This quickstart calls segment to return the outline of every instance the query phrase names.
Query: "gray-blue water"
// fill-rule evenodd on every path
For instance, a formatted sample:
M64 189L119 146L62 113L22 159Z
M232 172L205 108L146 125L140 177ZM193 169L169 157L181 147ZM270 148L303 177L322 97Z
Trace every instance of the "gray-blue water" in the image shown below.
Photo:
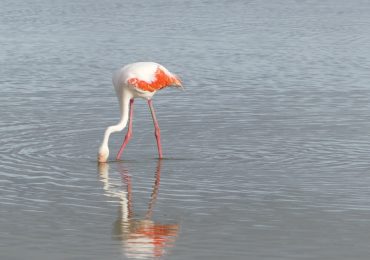
M370 250L370 2L357 0L295 1L197 1L52 0L21 1L17 0L0 0L0 259L25 259L272 259L368 259ZM133 138L124 153L123 161L97 166L96 155L105 127L117 123L119 116L118 106L111 82L111 73L122 65L137 61L157 61L182 77L186 91L163 90L153 98L161 130L165 160L158 161L153 127L147 104L139 99L135 104ZM109 143L113 161L126 131L113 135Z

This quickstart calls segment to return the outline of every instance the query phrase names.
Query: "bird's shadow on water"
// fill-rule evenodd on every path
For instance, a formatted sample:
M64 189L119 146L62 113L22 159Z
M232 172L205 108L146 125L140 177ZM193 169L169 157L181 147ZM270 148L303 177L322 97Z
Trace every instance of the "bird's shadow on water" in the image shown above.
M131 180L131 176L126 165L127 162L136 162L136 160L127 160L123 161L116 161L115 168L117 168L120 175L120 183L114 183L109 176L110 163L102 163L98 164L98 172L100 180L103 184L104 194L108 197L117 199L118 205L118 215L116 220L113 224L112 235L113 240L121 241L122 251L125 256L130 258L151 259L163 256L169 248L173 248L181 226L177 223L161 223L152 220L154 206L158 197L160 182L163 160L157 160L153 188L145 215L140 217L134 214L133 199L133 189Z

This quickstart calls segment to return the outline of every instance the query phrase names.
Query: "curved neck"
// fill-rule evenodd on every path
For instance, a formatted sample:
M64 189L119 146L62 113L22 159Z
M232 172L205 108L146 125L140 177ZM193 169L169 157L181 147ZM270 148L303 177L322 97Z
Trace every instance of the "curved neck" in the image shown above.
M119 123L115 125L110 126L106 129L103 140L101 145L101 149L108 149L108 144L110 135L115 132L122 131L126 126L128 121L129 113L129 106L130 100L133 96L129 93L125 93L125 91L123 91L122 95L119 99L120 107L120 111L121 117Z

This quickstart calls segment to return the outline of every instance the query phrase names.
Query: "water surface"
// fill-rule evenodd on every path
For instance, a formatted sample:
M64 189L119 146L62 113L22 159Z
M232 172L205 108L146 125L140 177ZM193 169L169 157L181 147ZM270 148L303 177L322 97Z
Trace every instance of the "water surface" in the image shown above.
M0 11L0 259L330 259L368 259L370 232L370 133L370 48L370 3L366 1L171 1L133 2L113 0L97 1L14 1L2 0ZM112 71L127 63L146 60L158 61L182 77L186 91L165 90L155 95L154 102L161 130L165 160L158 161L150 113L144 101L135 102L133 138L119 163L113 160L125 133L112 135L110 142L112 163L97 166L96 153L105 127L116 123L119 117L118 107L111 82Z

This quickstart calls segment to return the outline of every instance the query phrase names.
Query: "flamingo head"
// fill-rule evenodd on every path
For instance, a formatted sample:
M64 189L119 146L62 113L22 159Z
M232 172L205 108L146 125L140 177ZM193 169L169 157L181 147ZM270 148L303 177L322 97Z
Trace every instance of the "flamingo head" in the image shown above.
M109 156L109 150L107 146L102 146L99 148L98 157L98 162L101 163L107 162L107 160Z

